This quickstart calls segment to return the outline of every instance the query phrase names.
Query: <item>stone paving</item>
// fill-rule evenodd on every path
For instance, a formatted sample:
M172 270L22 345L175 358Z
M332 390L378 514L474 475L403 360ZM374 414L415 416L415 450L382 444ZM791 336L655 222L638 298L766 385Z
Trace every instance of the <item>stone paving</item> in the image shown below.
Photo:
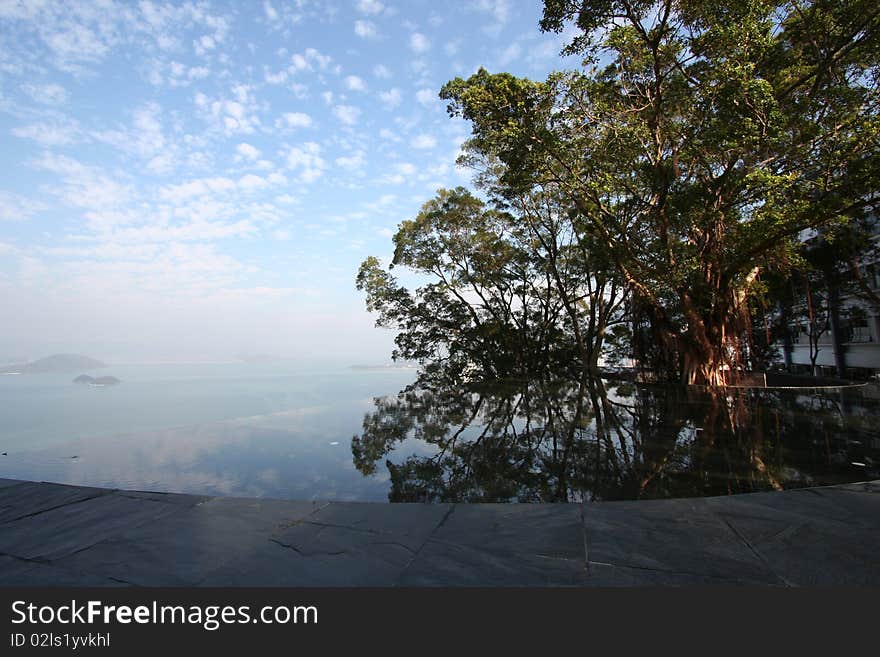
M782 586L880 585L880 481L840 486L712 498L572 504L383 504L227 498L114 490L0 479L0 586L676 586L730 584Z

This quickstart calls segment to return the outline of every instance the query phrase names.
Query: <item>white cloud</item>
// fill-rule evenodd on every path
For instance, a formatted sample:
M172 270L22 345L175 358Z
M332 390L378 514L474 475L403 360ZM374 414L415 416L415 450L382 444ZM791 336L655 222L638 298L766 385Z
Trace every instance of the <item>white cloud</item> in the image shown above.
M246 174L240 178L237 184L238 188L247 191L252 191L262 189L269 186L269 182L263 177L252 174Z
M62 70L77 73L81 71L83 63L93 63L101 61L111 49L112 39L103 38L89 27L81 23L71 23L55 31L44 34L44 39L48 47L52 50L56 57L56 66Z
M236 188L236 182L226 177L212 177L192 180L184 183L163 186L159 191L159 199L179 204L190 198L208 195L215 195L233 192Z
M236 147L236 151L239 156L245 159L253 161L259 158L261 151L248 143L241 143Z
M273 172L267 176L267 180L270 184L275 185L284 185L288 183L287 179L285 175L279 172Z
M285 37L289 32L289 28L294 25L301 23L306 14L302 11L305 7L305 3L301 0L294 2L283 0L277 3L277 5L270 3L268 0L263 3L263 11L270 29L283 31Z
M274 73L268 70L264 70L264 79L267 84L275 85L282 84L286 82L289 74L285 71L281 71Z
M337 157L335 160L336 165L342 168L352 170L361 169L365 163L365 155L364 151L359 150L348 156Z
M362 13L369 15L373 15L381 13L386 8L383 4L377 0L357 0L356 5L357 9Z
M509 0L477 0L476 8L484 12L490 13L497 23L503 25L508 21L510 14L510 9Z
M388 110L393 109L400 105L402 101L402 95L399 89L393 88L385 92L380 93L379 96L381 102Z
M150 102L132 111L131 125L100 131L92 131L88 134L92 139L110 146L123 153L135 156L146 162L147 168L152 172L158 174L167 174L173 169L180 156L180 146L177 141L166 137L162 125L162 108L158 103Z
M345 84L348 89L354 91L366 91L366 85L363 79L354 75L350 75L345 78Z
M203 66L197 67L190 67L187 72L187 76L190 80L194 80L203 79L210 75L210 69Z
M322 175L325 168L325 163L320 154L321 150L320 145L314 142L307 142L300 147L293 147L286 153L286 162L289 169L299 172L299 181L306 184L311 183Z
M354 24L354 33L359 37L365 39L374 39L378 37L378 31L376 25L370 21L362 20L357 20Z
M418 90L416 94L416 98L419 103L423 105L428 106L434 103L438 99L438 95L436 90L428 88L423 88Z
M308 95L308 88L306 85L299 83L291 83L288 87L295 97L299 99L305 99Z
M373 73L377 78L384 79L391 79L392 75L391 71L385 66L381 64L377 64L373 69Z
M418 32L411 34L409 42L410 48L415 52L420 54L428 51L431 46L430 42L425 35Z
M137 195L130 185L121 183L106 175L99 169L85 165L69 157L49 152L45 152L40 158L31 162L31 166L57 174L61 180L61 184L45 185L44 190L68 205L83 210L83 217L91 230L105 230L109 227L133 222L137 217L136 206Z
M8 191L0 190L0 222L5 221L23 221L29 219L35 214L48 208L46 204Z
M410 144L413 148L420 149L430 149L435 147L438 141L433 136L426 134L420 134L411 140Z
M174 155L170 153L161 153L149 159L146 164L148 170L157 175L163 175L171 172L174 168L176 161Z
M247 85L239 84L232 87L231 92L235 100L225 99L212 100L199 91L194 97L194 103L202 115L214 124L215 129L223 132L227 135L240 134L254 134L261 125L261 121L257 113L261 108L253 94L251 87Z
M283 128L309 128L313 123L312 118L307 114L300 112L287 112L282 114L280 118L276 120L276 127Z
M297 71L310 69L310 65L304 55L299 54L295 54L291 56L292 68Z
M72 125L51 124L43 123L38 123L15 128L11 131L13 135L22 138L31 139L44 146L53 146L70 144L78 140L78 131L76 127Z
M79 76L89 72L93 65L99 64L113 52L134 45L165 53L181 50L183 43L195 36L194 45L203 52L223 42L231 24L226 17L211 13L206 5L189 1L175 5L155 2L123 3L105 0L100 2L55 2L3 3L0 12L5 20L18 21L11 29L22 38L12 41L20 47L12 49L11 57L29 67L38 60L32 58L33 46L42 44L44 51L40 55L40 65L47 63L63 71Z
M504 49L499 57L499 64L502 66L506 66L512 62L519 58L522 50L520 44L514 42Z
M217 42L211 35L203 35L198 39L193 41L193 47L196 54L200 56L205 56L210 51L214 50L217 46Z
M308 48L301 53L297 53L291 56L291 72L303 71L304 70L313 71L317 67L318 70L326 70L332 62L332 57L323 54L313 48Z
M136 151L146 156L152 155L166 146L166 141L160 120L161 108L157 103L150 103L134 111L132 125Z
M416 174L417 169L413 164L406 162L397 163L391 167L389 172L382 176L379 180L379 182L387 184L400 185L412 179Z
M356 124L361 113L359 109L353 106L345 105L338 105L333 107L333 113L339 120L347 125L352 125Z
M35 101L43 104L56 106L66 103L68 99L68 94L65 88L58 84L54 83L42 84L37 85L28 83L21 86L22 90Z

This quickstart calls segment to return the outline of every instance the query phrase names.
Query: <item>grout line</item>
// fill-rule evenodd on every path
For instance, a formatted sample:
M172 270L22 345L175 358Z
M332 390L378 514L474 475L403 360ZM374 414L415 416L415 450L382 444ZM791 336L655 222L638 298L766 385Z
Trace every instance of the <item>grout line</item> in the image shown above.
M443 517L425 539L414 553L410 560L406 563L393 583L392 586L397 586L407 571L416 560L425 546L437 532L447 521L457 507L457 503L453 503Z

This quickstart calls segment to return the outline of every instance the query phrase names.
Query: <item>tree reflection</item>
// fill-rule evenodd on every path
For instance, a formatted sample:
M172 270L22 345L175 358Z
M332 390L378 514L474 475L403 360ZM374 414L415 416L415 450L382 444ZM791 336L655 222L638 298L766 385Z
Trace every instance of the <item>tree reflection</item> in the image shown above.
M547 502L607 499L640 499L718 495L831 483L858 478L856 461L871 469L878 456L869 419L878 405L857 392L831 394L776 390L749 390L662 386L587 378L577 381L531 380L489 385L444 385L441 378L422 379L395 397L375 399L375 410L365 416L362 433L351 440L355 466L365 475L378 475L383 459L390 478L389 500L393 502ZM843 402L849 406L846 415L840 411Z

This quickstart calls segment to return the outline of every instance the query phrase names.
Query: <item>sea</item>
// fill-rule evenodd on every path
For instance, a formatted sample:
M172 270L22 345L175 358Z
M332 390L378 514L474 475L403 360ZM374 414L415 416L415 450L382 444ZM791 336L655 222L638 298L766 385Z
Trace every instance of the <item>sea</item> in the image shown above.
M353 465L351 443L377 399L396 394L416 378L415 369L396 367L301 366L285 362L264 363L132 364L74 373L0 375L0 477L125 489L274 498L388 501L388 472L383 468L367 477ZM122 381L116 386L95 386L72 383L78 374L114 376ZM397 446L408 454L426 455L433 449L414 440Z
M875 383L828 390L727 390L722 392L670 385L635 384L622 380L584 382L535 380L445 388L436 384L408 389L417 379L417 370L403 367L306 366L290 362L238 363L116 365L82 373L0 375L0 477L112 488L241 497L380 502L544 502L699 497L863 481L880 477L880 387ZM122 383L104 386L73 383L77 374L117 377Z

